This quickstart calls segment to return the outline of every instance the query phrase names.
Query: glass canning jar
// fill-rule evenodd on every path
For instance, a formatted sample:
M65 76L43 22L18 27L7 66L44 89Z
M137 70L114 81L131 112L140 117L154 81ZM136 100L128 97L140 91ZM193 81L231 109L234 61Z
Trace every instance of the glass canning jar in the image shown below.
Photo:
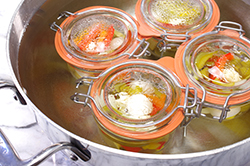
M136 17L140 25L138 29L139 34L145 38L150 44L149 50L151 54L151 59L158 59L165 56L174 56L180 44L189 40L191 36L196 35L202 34L213 30L218 23L220 18L220 12L218 6L214 0L151 0L138 0L136 6L135 11Z
M196 96L191 102L187 96L190 91L196 93L196 89L189 87L183 87L178 78L171 70L173 64L168 62L168 56L157 61L143 60L128 60L108 68L97 77L92 77L93 81L89 81L90 77L82 78L80 82L85 84L89 84L89 89L86 94L80 93L76 93L72 98L75 102L87 105L93 110L93 114L100 129L101 135L108 146L129 151L145 153L160 153L172 143L168 144L173 132L184 120L186 110L195 107L197 99ZM81 101L82 96L85 100ZM91 99L90 103L87 101Z
M220 16L220 12L218 7L214 0L174 0L176 1L168 0L138 0L136 7L136 17L140 25L139 29L139 33L143 36L156 36L160 37L161 34L168 33L169 37L175 38L178 37L178 34L200 34L207 32L212 31L219 21ZM171 36L171 34L177 34L176 36Z
M137 28L138 24L136 20L126 12L116 8L103 6L94 6L85 8L74 13L64 11L58 19L59 20L64 16L68 17L66 18L59 27L55 21L51 26L52 30L56 31L55 40L55 46L57 51L61 58L67 62L70 70L75 77L79 78L85 75L90 76L96 76L108 66L122 60L132 58L132 57L137 58L144 54L148 46L144 39L139 39Z
M200 113L201 115L218 119L220 122L225 119L231 119L238 115L242 114L250 108L250 65L250 40L243 36L244 32L241 25L235 22L223 21L216 28L216 30L194 37L189 41L182 44L177 52L174 60L176 72L183 84L188 84L194 87L198 85L203 87L206 92L205 103L203 103L203 108ZM201 88L197 88L198 94L202 93Z

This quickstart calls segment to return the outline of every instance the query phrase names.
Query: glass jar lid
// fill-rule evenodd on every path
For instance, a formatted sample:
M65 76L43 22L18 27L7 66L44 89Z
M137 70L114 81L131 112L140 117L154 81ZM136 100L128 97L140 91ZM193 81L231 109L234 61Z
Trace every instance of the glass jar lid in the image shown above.
M57 50L62 58L76 66L81 67L82 65L90 68L94 66L98 68L101 64L97 65L96 63L103 62L103 64L117 60L129 56L126 53L134 49L138 44L137 37L137 26L136 22L132 16L121 10L116 8L108 7L95 6L83 9L75 13L73 13L66 19L63 22L60 26L63 32L57 31L56 36L56 46ZM107 66L111 64L105 65Z
M223 31L216 31L209 33L207 33L191 40L188 44L186 42L184 47L177 51L177 60L178 66L185 66L181 69L177 69L178 76L182 79L183 83L188 83L199 84L203 86L206 90L208 92L206 100L212 103L223 105L225 101L225 98L234 93L234 95L229 102L232 104L238 104L249 100L250 80L250 51L249 47L250 45L238 32L231 30L225 30Z
M195 0L185 0L187 1L179 0L152 0L147 3L148 4L143 4L143 9L148 9L147 13L149 13L148 18L149 19L155 24L161 27L167 28L168 29L175 30L179 31L188 29L188 28L196 26L197 23L203 18L204 12L204 7L201 1Z
M170 0L139 0L138 5L140 5L140 11L138 11L139 7L137 7L136 15L140 23L146 24L157 30L174 33L185 33L190 32L194 33L200 31L204 28L210 23L213 27L218 23L219 19L219 11L218 7L215 3L208 0L174 0L176 1ZM209 26L208 28L210 31L212 27ZM140 32L141 28L139 31Z
M174 109L181 103L182 94L179 81L171 72L156 64L148 61L138 61L133 60L121 63L107 70L99 76L99 77L94 83L91 92L91 96L95 98L96 106L93 106L94 113L97 118L105 127L114 132L124 136L136 138L147 139L153 138L165 135L175 129L181 122L184 116L182 111ZM174 116L177 120L172 120ZM172 121L170 126L167 125Z

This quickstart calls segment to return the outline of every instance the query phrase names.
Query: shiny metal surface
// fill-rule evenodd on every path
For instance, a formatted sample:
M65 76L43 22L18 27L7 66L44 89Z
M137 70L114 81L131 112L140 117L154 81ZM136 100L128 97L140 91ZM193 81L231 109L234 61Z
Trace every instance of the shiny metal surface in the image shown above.
M14 148L8 140L6 136L4 134L0 128L0 161L1 166L31 166L40 164L42 162L50 156L58 151L68 149L75 153L76 155L84 161L88 161L90 158L91 157L85 154L71 143L64 142L55 144L43 150L38 154L31 158L30 159L22 160L18 157L18 155L14 149Z
M169 148L164 154L158 155L127 152L107 147L99 136L95 122L90 109L81 105L77 105L70 100L70 96L75 93L75 80L68 70L66 63L60 58L55 49L54 44L54 37L55 33L49 28L50 24L58 17L58 14L65 10L73 12L88 6L99 5L111 6L123 9L134 16L134 9L136 0L79 1L73 0L24 0L16 13L10 28L8 39L8 55L11 66L13 70L13 81L31 108L36 112L37 118L41 126L47 132L53 142L69 141L73 138L80 141L91 153L91 158L87 163L91 165L130 165L155 165L159 164L164 165L219 165L223 164L232 165L244 165L248 160L250 144L250 112L238 117L233 120L220 123L213 120L201 118L192 120L187 129L187 137L183 138L183 128L177 128L173 146ZM226 3L222 0L216 0L221 11L221 20L235 21L241 24L246 32L246 36L249 37L250 25L250 2L247 0L228 0ZM87 164L79 161L79 164Z
M16 96L15 97L17 101L18 99L20 103L24 105L25 105L27 104L23 97L22 96L17 89L14 83L13 82L13 81L5 79L0 79L0 89L5 88L7 88L13 90L15 92Z

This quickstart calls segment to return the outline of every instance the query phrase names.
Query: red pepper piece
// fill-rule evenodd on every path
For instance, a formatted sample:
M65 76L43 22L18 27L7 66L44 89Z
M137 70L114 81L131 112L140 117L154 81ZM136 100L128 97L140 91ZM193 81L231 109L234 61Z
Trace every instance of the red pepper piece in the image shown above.
M113 25L110 25L108 29L107 30L107 35L104 41L106 47L110 45L111 42L114 35L115 28L114 30Z
M152 116L158 113L159 109L154 106L156 105L153 105L153 109L151 113L150 112L150 116Z
M159 111L164 108L166 97L166 95L165 94L161 94L158 98L158 96L150 95L145 95L152 100L153 108L153 110L150 114L150 116L152 116L158 113L158 111Z
M225 65L228 60L230 60L234 59L234 56L230 53L228 53L224 55L219 58L215 64L215 66L219 68L220 70L224 69Z
M214 75L210 73L209 72L209 77L210 79L215 80L217 77Z
M82 50L87 50L88 47L91 42L92 41L99 35L101 27L101 24L97 24L92 27L94 28L91 28L90 32L84 36L82 40L78 43L78 47Z
M164 141L158 143L161 145L155 149L160 150L161 150L166 142Z
M128 151L134 152L138 152L142 150L142 148L138 147L130 147L122 145L120 145L122 148Z
M234 56L230 53L229 53L222 55L215 63L215 65L221 72L223 68L224 70L225 65L228 60L230 60L234 59ZM215 79L216 79L218 75L220 75L219 73L215 74L217 73L212 74L214 73L210 73L209 76L209 78L214 80Z

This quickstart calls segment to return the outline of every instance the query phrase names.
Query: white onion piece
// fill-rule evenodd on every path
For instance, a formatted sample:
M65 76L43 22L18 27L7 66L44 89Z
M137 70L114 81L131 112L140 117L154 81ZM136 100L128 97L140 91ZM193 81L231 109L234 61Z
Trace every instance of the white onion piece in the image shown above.
M119 99L116 99L114 95L108 95L109 103L110 101L111 106L118 110L122 111L123 112L127 107L127 103L130 96L129 97L128 93L124 92L121 92L117 95L119 95Z

